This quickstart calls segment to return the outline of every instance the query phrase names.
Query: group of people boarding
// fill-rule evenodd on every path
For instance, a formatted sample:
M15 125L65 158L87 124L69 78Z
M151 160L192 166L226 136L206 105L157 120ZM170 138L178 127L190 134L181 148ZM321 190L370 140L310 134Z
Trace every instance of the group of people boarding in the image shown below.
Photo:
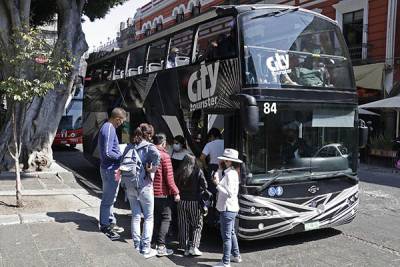
M231 261L238 262L242 261L235 232L235 219L239 210L238 198L240 165L242 161L238 158L238 151L231 149L225 149L220 131L214 127L209 133L209 142L205 145L199 160L186 148L186 142L183 136L175 136L172 152L168 153L168 148L166 135L162 133L154 134L154 128L150 124L142 123L134 131L130 143L121 152L116 132L116 129L126 121L127 116L125 111L121 108L114 108L108 121L104 123L99 132L98 143L100 154L100 171L103 187L99 221L101 231L112 240L119 239L124 229L117 225L116 219L113 213L113 206L118 193L119 186L123 187L132 212L131 230L134 248L146 258L156 256L167 256L173 254L172 250L166 247L168 234L177 234L180 249L184 250L184 255L201 256L203 252L199 251L203 221L203 216L207 215L210 199L216 194L216 208L219 213L220 230L223 243L223 254L222 261L213 266L230 266ZM201 166L207 156L211 158L205 173L213 174L207 177ZM143 224L141 228L142 216Z

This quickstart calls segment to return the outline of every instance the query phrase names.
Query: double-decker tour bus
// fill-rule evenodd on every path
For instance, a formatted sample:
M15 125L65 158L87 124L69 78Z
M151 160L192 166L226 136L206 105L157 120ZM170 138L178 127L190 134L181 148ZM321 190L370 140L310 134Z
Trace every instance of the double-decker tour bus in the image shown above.
M65 109L60 121L53 144L58 145L69 145L70 147L74 147L78 144L82 144L82 117L83 95L83 83L80 77L74 84L74 94L67 100Z
M221 6L199 16L152 35L116 52L99 59L92 59L88 67L91 82L85 88L83 120L84 137L83 142L84 153L90 159L98 159L97 133L113 107L122 107L128 111L128 124L117 132L122 143L128 142L133 130L142 122L150 122L158 132L164 132L170 137L180 134L184 136L193 152L198 156L201 149L193 137L201 133L204 138L210 128L215 127L223 130L224 146L238 149L245 164L241 175L240 206L237 231L241 239L253 240L339 225L352 221L355 216L359 200L358 195L357 161L359 140L358 131L357 96L350 58L344 39L336 22L322 15L296 7L272 5L247 5L243 6Z

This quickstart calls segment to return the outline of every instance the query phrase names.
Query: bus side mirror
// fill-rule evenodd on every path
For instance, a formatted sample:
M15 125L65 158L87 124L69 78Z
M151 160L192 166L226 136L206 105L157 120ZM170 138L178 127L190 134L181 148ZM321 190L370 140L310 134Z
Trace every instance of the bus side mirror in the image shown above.
M360 148L364 148L367 144L368 138L368 127L366 125L365 121L364 121L360 119L359 122L358 128L359 132L359 146Z
M238 94L237 93L236 98L237 96L240 102L240 112L241 122L242 122L245 129L248 134L253 135L257 133L259 126L259 110L256 99L252 96L245 94Z

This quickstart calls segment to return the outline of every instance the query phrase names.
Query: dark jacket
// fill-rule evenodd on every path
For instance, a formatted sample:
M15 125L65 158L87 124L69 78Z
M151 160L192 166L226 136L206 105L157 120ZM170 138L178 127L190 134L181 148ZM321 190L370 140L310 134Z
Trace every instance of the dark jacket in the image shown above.
M161 160L159 165L155 173L155 177L153 182L154 192L154 196L163 196L176 195L180 193L174 181L173 171L170 157L166 150L162 148L157 147L160 153Z
M199 201L201 198L201 194L206 191L207 187L207 183L204 174L202 170L198 168L195 168L195 169L190 176L191 177L185 180L186 181L180 180L178 182L178 187L180 192L180 196L181 200L192 201Z

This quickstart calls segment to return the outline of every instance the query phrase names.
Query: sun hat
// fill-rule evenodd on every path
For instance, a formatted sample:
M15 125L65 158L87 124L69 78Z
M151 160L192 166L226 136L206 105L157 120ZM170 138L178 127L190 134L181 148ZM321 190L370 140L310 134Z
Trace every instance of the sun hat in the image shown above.
M234 162L242 163L242 159L241 161L238 157L239 154L237 150L229 148L226 148L224 151L222 156L218 157L218 159L222 160L226 160Z

